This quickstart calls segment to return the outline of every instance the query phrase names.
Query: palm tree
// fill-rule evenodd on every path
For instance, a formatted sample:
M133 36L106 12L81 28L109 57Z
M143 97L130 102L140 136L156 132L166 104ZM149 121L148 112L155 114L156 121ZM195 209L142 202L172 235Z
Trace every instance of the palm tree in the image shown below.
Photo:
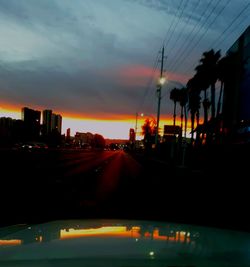
M199 123L199 118L200 100L200 91L198 87L198 83L196 78L195 76L189 80L187 84L188 98L188 107L190 111L191 115L191 138L193 142L194 129L195 117L196 115L197 125L198 127Z
M179 89L175 88L171 90L170 93L170 99L174 102L174 106L173 119L173 124L175 127L176 123L176 104L178 101L178 99Z
M179 90L179 101L181 108L181 132L182 134L183 124L183 117L184 117L183 113L185 113L185 138L186 136L187 122L186 109L186 105L188 101L188 97L187 90L186 88L183 88Z
M207 80L206 73L204 66L205 65L198 65L195 69L197 73L195 75L196 82L198 87L200 91L204 91L204 98L202 104L203 104L204 114L204 124L207 124L208 120L208 111L210 106L210 102L207 97L207 89L209 88L209 84Z
M221 56L219 51L215 52L213 49L209 51L203 53L203 57L200 60L201 65L197 66L198 70L202 68L204 82L209 84L211 89L211 116L213 120L215 117L215 86L217 79L217 63Z

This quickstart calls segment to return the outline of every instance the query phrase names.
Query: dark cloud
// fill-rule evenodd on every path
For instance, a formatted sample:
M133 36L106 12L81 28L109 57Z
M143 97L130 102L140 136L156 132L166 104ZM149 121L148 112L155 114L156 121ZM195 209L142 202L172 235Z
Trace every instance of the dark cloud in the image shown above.
M167 59L165 69L171 72L178 56L182 53L178 49L184 44L184 53L194 44L186 42L191 39L198 40L209 24L202 25L206 18L201 16L204 11L208 14L218 1L213 1L210 7L206 10L210 0L182 0L182 7L186 6L179 21L181 11L180 1L148 0L112 0L108 1L76 0L72 1L64 0L45 0L41 1L27 0L0 0L0 33L1 37L0 54L0 102L26 105L31 104L65 111L70 113L97 114L130 114L135 112L143 96L149 77L133 76L133 80L125 73L121 73L125 66L141 65L149 68L153 67L154 59L174 18L177 25L166 48ZM176 71L180 74L191 75L193 69L192 65L197 62L202 53L209 48L208 44L214 41L248 0L230 1L222 14L205 34L198 47L189 53L187 59L181 64L177 64ZM168 94L172 87L182 87L183 83L176 78L168 82L164 89L166 102L163 106L164 112L171 112L172 103L169 99ZM156 101L155 94L155 88L153 84L145 98L143 109L148 110L154 110ZM219 3L208 23L212 21L227 2L226 0ZM246 21L235 32L236 37L249 22L246 16ZM228 40L222 45L227 46L233 41ZM201 31L192 31L194 26Z

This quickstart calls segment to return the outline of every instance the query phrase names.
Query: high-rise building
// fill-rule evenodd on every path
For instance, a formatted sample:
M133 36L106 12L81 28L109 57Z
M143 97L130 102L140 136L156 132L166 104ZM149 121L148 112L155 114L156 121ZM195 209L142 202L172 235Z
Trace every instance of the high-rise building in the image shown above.
M58 114L52 114L52 131L56 131L61 134L62 126L62 116Z
M31 124L35 124L39 123L40 126L41 113L42 112L31 109L27 107L23 107L25 108L22 108L21 115L22 120L26 123Z
M225 128L229 131L236 131L240 124L243 123L250 125L250 110L249 106L250 100L250 39L250 25L236 41L230 48L227 52L228 55L230 55L233 61L233 70L230 71L234 74L230 78L228 82L225 82L224 94L223 105L223 116L224 124Z
M56 131L61 134L62 126L62 117L61 115L52 113L52 110L44 110L43 113L43 133L44 135L48 135L52 133L52 131Z
M25 136L27 140L30 140L39 138L40 134L40 128L41 130L40 124L41 116L41 112L39 111L34 110L27 107L23 107L21 113L21 117L24 122L25 132Z
M52 129L52 110L43 110L43 135L47 135L51 133Z

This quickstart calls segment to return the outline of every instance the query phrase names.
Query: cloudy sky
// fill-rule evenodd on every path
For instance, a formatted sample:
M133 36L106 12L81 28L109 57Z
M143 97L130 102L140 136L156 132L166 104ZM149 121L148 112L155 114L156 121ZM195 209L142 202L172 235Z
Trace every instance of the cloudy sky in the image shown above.
M159 52L164 42L166 57L164 68L167 82L163 89L162 112L164 116L171 115L173 105L169 100L169 92L173 87L185 85L187 81L193 74L193 70L203 52L212 48L221 50L223 55L250 23L250 0L85 0L0 0L0 108L17 109L23 106L42 109L49 108L61 113L66 116L76 116L86 118L118 120L134 116L136 111L155 115L156 109L155 80L159 74ZM157 67L154 72L155 62Z

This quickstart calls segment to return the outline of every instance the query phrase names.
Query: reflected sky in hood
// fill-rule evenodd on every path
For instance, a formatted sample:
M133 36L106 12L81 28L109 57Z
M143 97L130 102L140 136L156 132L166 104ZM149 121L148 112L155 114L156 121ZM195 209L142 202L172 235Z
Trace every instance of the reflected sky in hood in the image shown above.
M77 266L89 265L94 266L104 266L107 264L114 266L153 266L188 266L248 266L249 260L249 250L250 234L227 230L169 223L138 221L97 220L93 221L89 220L84 221L60 221L37 225L30 225L14 226L0 229L0 262L1 266L42 266L60 266L63 262L63 266L70 266L70 264Z

